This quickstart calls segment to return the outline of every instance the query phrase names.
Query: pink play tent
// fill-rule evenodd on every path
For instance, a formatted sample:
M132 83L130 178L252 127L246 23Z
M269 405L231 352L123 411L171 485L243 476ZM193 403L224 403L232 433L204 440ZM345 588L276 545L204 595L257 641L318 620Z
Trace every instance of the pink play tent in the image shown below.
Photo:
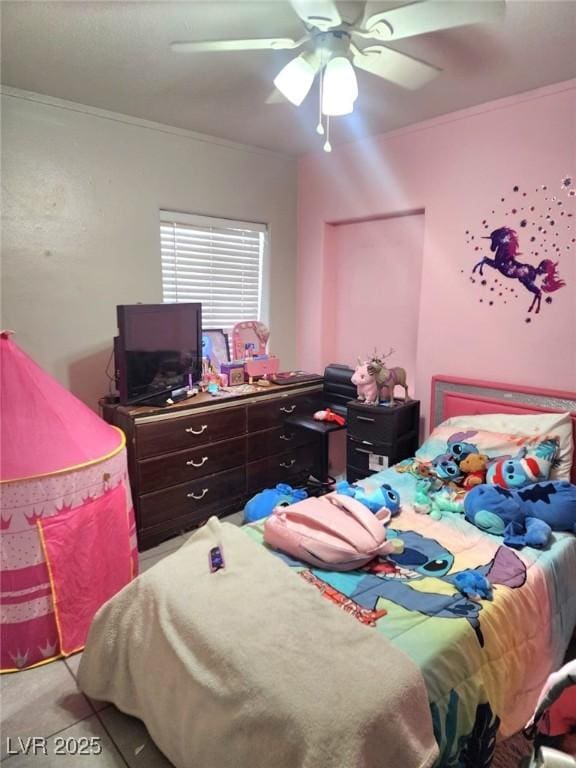
M99 607L132 579L137 571L137 553L133 510L128 482L124 434L116 428L109 425L40 368L10 338L9 333L0 334L0 402L1 408L0 481L1 505L0 556L0 670L13 672L82 650L92 617Z

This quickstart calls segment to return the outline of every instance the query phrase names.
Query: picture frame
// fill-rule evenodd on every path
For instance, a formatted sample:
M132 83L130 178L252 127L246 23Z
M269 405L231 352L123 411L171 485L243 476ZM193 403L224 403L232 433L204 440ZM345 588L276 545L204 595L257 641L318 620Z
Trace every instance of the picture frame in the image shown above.
M202 329L202 356L210 361L214 368L219 371L222 364L230 362L230 357L228 335L223 329Z

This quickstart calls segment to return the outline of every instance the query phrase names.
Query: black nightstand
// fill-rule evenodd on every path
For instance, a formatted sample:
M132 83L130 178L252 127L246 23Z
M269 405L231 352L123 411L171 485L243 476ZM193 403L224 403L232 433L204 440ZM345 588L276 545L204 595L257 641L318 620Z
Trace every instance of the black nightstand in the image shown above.
M414 455L418 445L420 404L419 400L401 401L396 400L393 406L379 405L366 405L358 401L348 402L347 437L347 478L349 482L354 482Z

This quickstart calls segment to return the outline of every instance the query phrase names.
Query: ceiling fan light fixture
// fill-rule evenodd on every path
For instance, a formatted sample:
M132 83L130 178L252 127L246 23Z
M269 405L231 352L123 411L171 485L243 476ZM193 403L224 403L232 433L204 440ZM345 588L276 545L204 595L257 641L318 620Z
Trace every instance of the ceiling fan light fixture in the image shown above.
M286 99L296 106L300 105L308 93L312 85L317 69L313 67L305 54L300 54L286 65L279 73L274 80L274 85L283 95Z
M356 74L350 61L345 56L336 56L329 61L325 68L324 75L322 101L322 111L324 115L337 116L349 114L353 111L353 106L358 96L358 88Z

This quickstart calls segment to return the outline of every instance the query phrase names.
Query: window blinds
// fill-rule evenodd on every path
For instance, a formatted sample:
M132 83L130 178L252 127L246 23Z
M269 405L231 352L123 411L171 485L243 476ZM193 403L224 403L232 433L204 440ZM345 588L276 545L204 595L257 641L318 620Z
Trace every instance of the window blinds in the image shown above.
M202 302L202 327L229 329L238 321L260 319L261 277L267 229L265 225L162 211L160 219L163 302Z

